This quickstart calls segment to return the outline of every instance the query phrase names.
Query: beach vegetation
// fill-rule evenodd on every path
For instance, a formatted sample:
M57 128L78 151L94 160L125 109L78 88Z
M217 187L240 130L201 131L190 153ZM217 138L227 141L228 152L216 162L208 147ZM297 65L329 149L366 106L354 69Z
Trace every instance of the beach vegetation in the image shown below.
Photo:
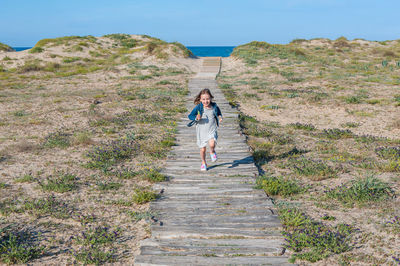
M374 176L370 175L370 176L356 180L351 181L326 191L327 198L336 200L348 207L352 207L356 204L360 206L373 202L377 202L390 199L395 196L394 191L388 184L382 181Z
M327 226L321 223L316 222L298 209L293 207L281 207L279 210L279 217L284 227L283 235L285 236L285 247L295 252L291 257L289 262L294 262L298 259L312 262L316 262L334 254L339 254L352 250L353 238L358 231L357 229L347 224L339 224L333 227Z
M43 39L37 42L33 48L37 48L36 49L45 47L46 46L50 47L64 45L68 46L72 42L76 41L78 42L87 41L92 43L96 43L96 38L92 36L66 36L64 37L55 38L49 39Z
M282 177L277 177L265 175L257 178L257 188L263 189L266 193L268 195L274 196L277 195L284 197L286 197L300 193L305 191L306 189L300 186L298 182L294 180L289 179Z
M13 48L6 44L0 42L0 51L6 52L10 52L15 51Z
M68 192L74 190L78 188L76 181L77 181L77 177L73 174L69 173L66 173L62 171L57 171L59 172L56 172L52 175L47 177L44 181L42 181L36 180L38 181L41 188L45 191L50 191L59 193L63 193Z
M46 248L38 243L37 237L33 233L26 230L18 230L9 226L4 227L0 228L0 262L7 264L25 264L41 256L46 252Z
M143 188L145 187L141 188L137 188L133 191L136 193L132 196L132 201L137 204L143 204L156 200L159 196L157 193L147 188Z

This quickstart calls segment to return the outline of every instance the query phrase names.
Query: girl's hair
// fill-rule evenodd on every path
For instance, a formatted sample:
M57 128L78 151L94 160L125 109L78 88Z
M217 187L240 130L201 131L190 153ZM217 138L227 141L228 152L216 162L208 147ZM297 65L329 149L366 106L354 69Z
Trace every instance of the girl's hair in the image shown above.
M200 102L201 95L206 94L208 94L210 96L211 100L212 103L213 98L214 98L209 89L205 88L206 89L201 90L197 96L195 97L194 102L195 105L199 104Z

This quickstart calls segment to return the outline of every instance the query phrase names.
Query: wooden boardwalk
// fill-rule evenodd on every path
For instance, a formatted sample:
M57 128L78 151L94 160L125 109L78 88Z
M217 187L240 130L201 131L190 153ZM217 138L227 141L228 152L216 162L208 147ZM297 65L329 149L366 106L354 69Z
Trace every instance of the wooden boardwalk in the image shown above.
M178 126L177 145L173 147L167 166L163 172L169 176L170 180L157 185L157 189L163 189L162 198L151 204L151 209L158 214L159 221L151 226L152 237L141 242L140 255L135 258L135 265L289 265L287 256L281 255L283 239L280 233L280 222L272 210L272 203L262 190L254 189L255 181L258 171L245 141L245 137L240 135L236 109L232 109L217 86L215 79L220 69L220 58L204 58L202 71L189 81L190 94L187 105L189 111L193 108L193 98L202 88L209 88L213 94L217 103L221 109L224 119L218 131L219 137L217 147L218 161L212 164L207 150L208 171L201 173L199 149L196 144L195 127L188 128L186 114Z

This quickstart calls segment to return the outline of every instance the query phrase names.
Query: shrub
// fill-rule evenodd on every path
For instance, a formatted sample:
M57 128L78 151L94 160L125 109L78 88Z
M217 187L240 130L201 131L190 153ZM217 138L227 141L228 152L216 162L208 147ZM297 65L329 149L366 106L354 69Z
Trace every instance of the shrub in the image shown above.
M379 156L384 159L391 159L396 160L400 159L400 146L396 146L398 147L379 147L375 149L375 151L378 155Z
M329 190L325 191L328 198L335 199L337 200L345 206L352 207L355 205L353 204L362 205L368 203L386 200L394 197L394 190L386 183L373 176L368 176L368 177L354 181L349 182L341 185Z
M153 183L156 182L161 182L166 180L167 178L166 176L162 174L158 171L154 169L147 169L143 171L141 175L143 179L144 179L148 181Z
M75 175L66 173L60 171L54 174L53 175L46 178L46 182L42 183L39 183L41 187L44 191L52 191L60 193L63 193L71 191L77 189L77 185L75 181L78 179Z
M138 145L135 140L121 138L116 140L106 143L101 144L101 146L95 148L91 151L86 154L86 156L89 160L87 164L88 168L99 168L104 170L109 167L119 162L120 161L128 158L137 151L139 150Z
M311 178L311 180L316 181L325 179L330 178L334 178L337 176L336 171L324 162L310 159L303 156L299 157L292 157L289 159L288 166L291 169L296 173L300 175L307 176Z
M359 96L349 96L345 98L345 102L349 104L358 104L362 102L362 98Z
M344 130L335 128L333 129L324 129L322 133L322 136L326 137L330 139L336 139L349 138L353 137L353 133L349 130L348 129Z
M135 191L135 193L132 198L133 202L134 202L137 204L143 204L152 201L156 200L158 197L157 193L154 192L147 189L140 188L136 188Z
M296 182L296 181L283 178L284 177L262 176L257 179L257 188L263 189L269 196L274 195L279 195L285 197L300 193L301 192L305 190Z
M54 196L49 196L45 198L33 199L24 201L22 207L18 210L19 212L26 211L30 212L36 215L49 215L56 218L61 219L65 219L70 218L74 210L64 202L56 199Z
M33 238L32 234L24 231L20 232L14 232L8 228L0 228L0 262L8 264L24 264L36 258L40 257L45 251L44 247L37 244L33 245Z
M111 229L107 226L97 226L95 227L86 229L83 233L82 231L81 235L73 239L77 242L76 243L84 246L88 246L105 245L114 243L120 235L120 231L119 229L109 230Z
M304 130L311 131L315 130L315 126L311 124L303 124L299 122L294 123L288 125L296 129L300 129Z
M48 134L44 139L43 146L49 148L57 147L64 148L69 147L70 145L70 138L71 134L65 132L64 129L61 129L53 133Z
M37 46L33 47L33 48L29 50L29 53L40 53L44 51L45 50L41 47L38 47Z
M85 247L73 253L76 260L81 262L85 265L90 264L100 265L109 262L114 262L115 252L112 250L108 251L103 249L103 248L95 246L96 247Z
M0 43L0 51L11 52L11 51L15 51L13 48L3 43Z
M296 259L306 260L311 262L315 262L335 254L339 254L351 250L352 236L357 230L346 224L339 224L334 227L329 227L323 224L314 221L306 215L296 208L279 208L279 217L284 227L283 233L286 242L285 247L295 252L290 259L289 262L295 262Z
M123 184L115 182L105 181L99 181L96 183L98 190L102 191L113 190L117 190L123 186Z
M86 229L82 234L74 239L77 244L81 245L81 247L78 251L74 252L74 257L79 261L85 264L94 264L99 265L107 262L111 262L115 261L115 251L105 246L112 246L117 239L120 235L120 229L110 230L109 226L96 226L98 227Z

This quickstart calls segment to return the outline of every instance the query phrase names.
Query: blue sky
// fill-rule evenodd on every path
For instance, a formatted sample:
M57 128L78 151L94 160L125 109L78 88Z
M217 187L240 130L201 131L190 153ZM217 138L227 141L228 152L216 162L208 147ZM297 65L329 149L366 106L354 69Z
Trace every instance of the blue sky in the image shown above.
M13 46L33 46L39 39L75 35L83 36L87 35L100 36L111 33L146 34L168 41L178 41L188 46L219 45L235 46L255 40L273 43L287 43L296 38L308 39L321 37L333 39L344 36L349 39L362 38L369 40L387 40L400 39L400 21L398 13L400 6L399 0L283 0L185 0L130 0L67 0L0 0L0 42Z

